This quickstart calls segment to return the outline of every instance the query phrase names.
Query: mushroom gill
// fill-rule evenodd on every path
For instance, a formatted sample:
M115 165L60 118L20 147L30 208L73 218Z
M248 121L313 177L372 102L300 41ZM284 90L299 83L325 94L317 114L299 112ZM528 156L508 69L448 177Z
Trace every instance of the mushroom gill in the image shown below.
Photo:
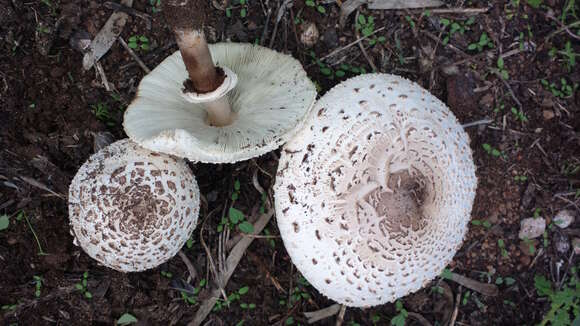
M397 76L382 74L371 74L350 79L333 88L318 101L300 133L285 146L282 152L275 188L277 220L283 240L294 263L312 285L331 299L350 306L371 306L392 301L418 289L442 272L460 246L466 232L475 193L476 179L468 137L454 116L443 103L416 84Z

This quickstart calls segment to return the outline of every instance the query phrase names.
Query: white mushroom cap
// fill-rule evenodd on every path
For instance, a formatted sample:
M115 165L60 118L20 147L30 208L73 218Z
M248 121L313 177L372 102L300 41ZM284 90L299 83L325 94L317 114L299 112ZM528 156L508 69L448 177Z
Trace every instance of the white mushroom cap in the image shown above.
M293 262L309 282L323 294L342 304L359 307L376 305L390 302L419 289L442 272L461 245L468 226L477 183L468 137L454 116L443 103L416 84L398 76L383 74L369 74L350 79L338 85L321 98L310 113L302 130L283 147L275 187L275 202L278 225L286 248Z
M184 160L169 155L154 153L140 147L127 139L116 142L94 154L81 167L72 181L69 191L69 213L71 232L75 238L75 244L80 245L87 254L106 266L122 272L136 272L156 267L173 257L181 248L190 236L196 225L199 212L200 197L196 180Z
M237 115L232 124L221 127L210 126L206 122L206 111L201 103L191 103L183 97L183 82L188 76L179 50L167 58L141 81L137 96L125 113L124 124L125 131L131 139L148 149L187 158L193 161L216 163L231 163L252 158L274 150L295 134L306 114L313 104L316 96L315 87L298 61L291 57L266 48L249 44L222 43L209 45L213 60L217 65L231 69L237 76L237 86L226 94L233 112Z

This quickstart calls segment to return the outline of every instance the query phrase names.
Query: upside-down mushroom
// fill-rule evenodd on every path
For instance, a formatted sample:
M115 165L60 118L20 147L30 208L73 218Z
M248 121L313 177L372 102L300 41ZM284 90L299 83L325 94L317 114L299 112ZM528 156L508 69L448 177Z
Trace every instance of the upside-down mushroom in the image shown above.
M69 215L71 230L74 240L88 255L106 266L122 272L136 272L156 267L173 257L188 239L196 225L199 211L200 197L196 180L185 162L181 159L168 155L152 152L142 148L126 138L109 145L90 157L81 167L74 178L69 189Z
M174 31L180 50L167 58L141 81L135 100L129 105L124 118L124 129L131 139L148 149L187 158L193 161L216 163L232 163L262 155L278 147L294 135L317 96L315 87L298 61L290 56L257 45L229 43L207 44L202 30L206 1L183 0L177 5L169 5L179 1L167 1L166 16ZM183 20L182 15L191 16L193 20ZM189 9L195 13L188 14Z
M419 289L442 272L461 245L468 227L477 181L468 137L455 117L443 103L416 84L398 76L383 74L370 74L353 78L336 86L319 100L309 115L302 130L283 147L275 185L275 202L278 225L286 248L293 262L308 281L324 295L346 306L366 307L390 302Z

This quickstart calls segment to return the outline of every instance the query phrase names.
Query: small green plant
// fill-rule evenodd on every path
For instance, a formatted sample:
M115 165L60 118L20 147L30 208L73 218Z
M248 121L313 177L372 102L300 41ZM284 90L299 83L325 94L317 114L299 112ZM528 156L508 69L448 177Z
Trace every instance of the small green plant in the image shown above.
M197 303L197 296L201 290L202 289L207 285L207 283L206 279L201 279L196 288L195 286L191 292L191 293L186 292L181 290L180 294L183 300L189 305L193 305Z
M463 22L458 22L444 18L440 19L440 22L444 29L449 28L448 33L444 37L441 44L445 45L449 43L451 37L456 33L464 34L466 30L469 30L471 25L476 21L472 16L467 21Z
M556 97L564 99L565 98L569 98L573 96L575 91L578 87L578 83L574 83L574 85L570 85L565 78L561 78L560 82L560 86L553 82L551 83L544 79L540 81L543 86L548 90Z
M2 215L0 215L0 231L2 231L8 228L10 224L10 218L8 215L4 214Z
M152 13L156 13L160 11L161 11L161 0L149 0L149 3L151 7L151 11Z
M244 286L233 292L231 294L227 296L227 300L219 299L217 301L212 311L217 312L222 310L227 307L228 307L233 303L237 301L240 301L243 295L247 294L249 291L249 286ZM256 308L254 303L253 307L252 309ZM249 303L246 308L249 309Z
M491 226L492 226L490 222L486 220L478 220L476 219L471 221L471 224L475 226L482 226L487 229L491 228Z
M85 271L82 276L81 282L75 284L75 288L81 292L84 296L86 299L90 299L93 297L91 292L87 289L89 272Z
M114 125L114 123L111 119L111 115L108 106L104 103L100 102L95 105L91 106L92 111L97 119L102 122L110 126Z
M498 242L498 246L500 249L501 254L503 258L508 258L509 256L508 251L507 251L505 243L503 239L498 239L497 244Z
M399 300L397 300L395 306L396 306L396 310L398 313L396 316L391 319L390 324L393 326L404 326L405 324L406 319L408 316L408 312L404 308L402 302Z
M510 286L514 284L515 283L515 279L511 277L507 277L503 278L501 276L496 278L495 283L496 285L500 285L505 284L506 286Z
M528 179L528 177L524 175L517 175L515 176L514 177L514 181L519 183L523 183L527 181Z
M511 107L511 112L515 117L515 119L520 121L523 123L528 122L528 119L524 112L522 110L518 110L514 107Z
M290 297L290 304L293 304L303 299L307 300L311 297L309 293L305 290L305 287L309 285L309 284L303 276L300 276L297 281L298 285L293 289Z
M477 52L481 52L486 47L492 48L494 47L493 43L489 37L488 37L487 33L483 32L480 36L479 41L475 43L472 43L468 45L468 50L477 50Z
M218 226L217 229L218 232L222 232L227 225L232 230L236 225L240 231L244 233L252 233L254 230L253 225L247 221L245 219L243 212L233 207L238 198L239 198L241 186L239 180L235 180L234 185L234 190L231 197L232 203L228 211L228 217L223 217Z
M364 37L369 37L368 40L369 45L373 46L377 43L385 43L387 39L383 36L369 38L374 33L375 29L374 18L373 16L364 16L363 14L359 14L355 27L356 30L361 32Z
M373 314L371 317L371 323L372 321L373 325L375 325L380 322L381 318L378 314Z
M248 10L247 0L238 0L236 1L238 5L237 8L240 8L239 14L241 18L245 18L247 16ZM226 17L231 18L233 14L232 9L233 11L234 7L229 6L231 7L227 7L225 11L226 15Z
M325 7L320 4L317 0L306 0L305 2L306 6L311 7L316 9L319 13L324 14L326 13L326 11Z
M485 151L490 155L494 157L498 157L502 156L502 153L498 149L493 147L489 144L488 143L484 143L482 146Z
M558 53L563 56L566 61L566 65L568 72L571 72L573 68L576 64L576 57L580 55L580 54L574 52L570 40L568 40L565 45L563 50L559 51Z
M19 305L15 304L8 304L0 306L0 310L7 311L13 310Z
M168 279L172 279L173 275L171 272L162 270L161 272L160 270L160 275Z
M567 177L570 177L576 175L579 171L580 173L580 164L576 162L565 161L561 169L563 175Z
M35 287L35 291L34 293L37 298L41 296L41 292L43 283L43 278L39 276L35 275L33 276L33 280Z
M129 48L134 49L142 50L146 51L149 50L150 46L149 44L149 40L146 36L142 35L132 35L128 40L127 44Z
M461 303L463 306L467 305L469 299L471 295L471 291L467 291L463 294L462 298Z
M129 313L124 313L117 321L117 325L121 326L133 324L138 322L138 320L136 317Z
M545 325L550 324L554 326L558 326L571 325L570 313L576 319L580 318L580 283L575 275L577 271L575 267L571 267L571 277L568 284L564 284L562 288L554 287L551 282L542 275L535 274L534 283L538 296L543 297L547 297L550 303L550 308L539 325Z
M507 80L509 79L509 74L507 70L506 71L505 66L503 58L501 57L502 56L498 57L496 65L497 65L497 69L494 69L502 79Z

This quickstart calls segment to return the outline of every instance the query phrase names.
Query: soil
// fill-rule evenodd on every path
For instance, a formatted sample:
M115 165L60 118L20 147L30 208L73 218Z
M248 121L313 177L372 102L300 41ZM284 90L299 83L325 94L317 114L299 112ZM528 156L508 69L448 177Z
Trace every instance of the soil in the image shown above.
M551 304L535 290L534 277L539 274L554 282L571 277L578 262L570 247L562 246L580 233L579 219L565 230L551 225L543 237L525 243L518 238L520 220L535 215L549 222L558 211L567 208L579 213L580 177L580 91L572 86L580 82L580 70L565 53L580 53L580 42L558 25L566 1L546 0L538 10L521 1L477 1L472 5L490 10L472 16L463 12L422 14L424 10L396 11L372 11L360 6L360 14L374 17L374 30L386 27L363 42L369 60L355 44L320 62L321 58L357 39L353 13L344 27L338 26L340 6L318 2L325 14L297 0L276 25L279 1L215 1L205 28L208 41L255 42L298 57L322 94L340 81L371 69L370 60L379 71L402 75L418 83L446 102L462 124L490 118L491 122L468 127L479 181L470 230L449 269L474 280L498 284L499 296L485 296L445 279L438 279L419 292L401 299L409 324L419 324L417 313L433 324L446 324L455 311L457 325L519 325L540 323ZM104 138L123 139L122 116L144 73L118 41L100 61L112 90L108 92L96 71L84 71L77 42L86 34L93 38L113 11L100 2L82 0L0 1L0 215L10 216L9 227L0 231L0 323L8 325L112 325L126 312L136 317L141 325L188 324L213 283L197 226L191 247L182 249L201 275L188 286L198 286L201 278L209 279L193 303L175 289L187 287L189 274L186 266L178 256L154 270L126 275L100 266L73 243L68 224L67 195L70 180ZM212 325L234 325L243 320L248 325L305 324L303 312L321 309L334 304L301 279L286 253L273 218L267 227L269 237L255 239L224 290L229 294L250 287L240 300L211 313L206 320ZM262 200L253 183L255 173L262 188L269 190L274 182L278 151L256 159L232 165L191 164L204 197L199 220L206 219L203 236L215 258L219 235L217 229L238 179L241 190L235 206L250 217ZM178 49L155 1L135 0L133 7L141 16L130 15L121 35L127 41L133 36L146 36L149 49L135 48L136 54L151 68ZM367 309L346 309L345 325L387 324L398 313L395 303ZM321 37L312 49L300 43L301 24L315 22ZM470 50L470 44L479 42L485 32L493 46ZM449 28L442 30L442 19L458 23L460 30L449 36ZM445 1L448 8L461 8L465 1ZM74 288L86 272L86 291ZM573 88L559 95L563 80ZM335 324L336 316L318 322L322 325ZM569 15L566 24L579 20ZM251 310L240 303L256 304ZM498 277L516 282L498 282ZM498 54L503 54L503 64L498 61Z

